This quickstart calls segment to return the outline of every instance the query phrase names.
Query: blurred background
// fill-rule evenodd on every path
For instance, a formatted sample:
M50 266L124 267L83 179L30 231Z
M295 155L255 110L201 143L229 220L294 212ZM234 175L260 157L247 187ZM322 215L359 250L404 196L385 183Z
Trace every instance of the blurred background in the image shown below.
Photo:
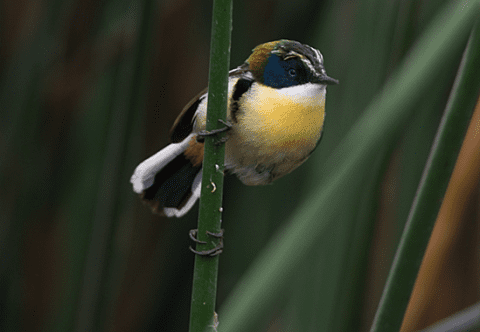
M128 179L138 163L168 144L168 130L185 104L207 85L212 1L165 0L39 1L2 1L0 15L0 184L0 331L187 331L194 257L189 248L188 230L196 227L196 208L181 220L153 216L132 190ZM323 176L317 171L389 78L447 0L388 1L248 0L234 2L231 68L241 65L256 45L281 38L297 40L319 49L323 53L327 73L342 83L328 88L326 128L320 147L299 170L267 187L245 187L233 176L226 177L224 200L225 251L221 254L217 307L222 303L273 234L284 227L290 215L304 198L303 194ZM351 205L339 211L338 223L331 225L288 290L283 290L278 302L257 326L257 331L368 331L402 230L464 49L453 50L451 65L438 70L436 84L418 105L408 125L385 139L384 147L372 158L369 170L358 174L360 181L351 186ZM456 175L453 194L444 203L444 227L431 242L422 276L407 312L404 332L422 328L480 300L479 238L479 180L480 122L477 109Z

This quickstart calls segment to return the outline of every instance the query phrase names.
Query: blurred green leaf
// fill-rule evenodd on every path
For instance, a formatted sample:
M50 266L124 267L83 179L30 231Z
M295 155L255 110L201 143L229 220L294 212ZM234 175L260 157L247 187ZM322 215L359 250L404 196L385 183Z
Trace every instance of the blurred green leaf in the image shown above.
M480 92L480 33L477 28L472 31L452 92L439 128L414 201L387 281L371 331L375 332L400 329L403 318L432 230L446 190L472 114Z

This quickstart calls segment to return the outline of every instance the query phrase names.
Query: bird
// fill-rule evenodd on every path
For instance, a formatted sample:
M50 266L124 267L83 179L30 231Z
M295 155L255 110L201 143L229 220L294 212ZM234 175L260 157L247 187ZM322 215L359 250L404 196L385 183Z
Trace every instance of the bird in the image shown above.
M223 129L225 133L225 171L234 174L246 185L266 185L291 172L305 162L318 145L322 136L325 117L326 86L340 83L336 79L329 77L326 73L322 54L317 49L293 40L281 39L256 46L249 57L243 64L229 72L227 120ZM170 133L170 144L137 166L130 180L134 190L151 208L154 213L169 217L182 217L192 208L199 197L202 179L202 168L208 97L208 87L190 101L184 108L175 121Z

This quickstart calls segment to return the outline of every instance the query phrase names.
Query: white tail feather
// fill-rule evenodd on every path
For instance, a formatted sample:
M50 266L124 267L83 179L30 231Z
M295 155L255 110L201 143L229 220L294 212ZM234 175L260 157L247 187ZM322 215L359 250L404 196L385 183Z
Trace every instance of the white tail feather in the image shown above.
M133 184L133 190L139 194L148 188L153 185L155 176L159 171L171 161L186 150L194 134L191 134L180 143L172 143L138 165L129 181Z

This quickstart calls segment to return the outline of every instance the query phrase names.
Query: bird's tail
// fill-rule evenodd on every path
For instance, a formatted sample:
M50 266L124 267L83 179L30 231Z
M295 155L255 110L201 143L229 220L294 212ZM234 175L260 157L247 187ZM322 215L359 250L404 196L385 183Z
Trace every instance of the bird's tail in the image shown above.
M202 173L203 151L203 143L198 143L193 133L179 143L172 143L151 157L141 163L135 170L130 181L133 185L134 191L142 196L142 198L152 209L156 213L170 217L180 217L187 213L193 206L200 195Z

